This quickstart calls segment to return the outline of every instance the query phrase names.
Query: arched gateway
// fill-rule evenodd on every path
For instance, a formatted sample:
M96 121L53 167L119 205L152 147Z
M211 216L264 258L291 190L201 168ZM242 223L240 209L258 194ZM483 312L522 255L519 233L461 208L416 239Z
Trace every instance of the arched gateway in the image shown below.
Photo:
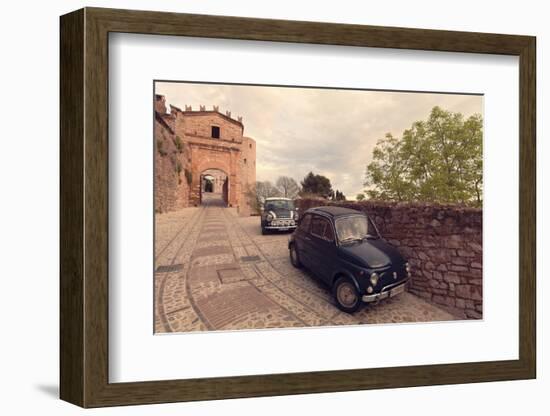
M229 179L227 173L218 169L207 169L201 173L200 200L202 205L206 204L212 206L227 206L229 201L228 197L229 193Z
M183 110L170 105L170 114L166 114L164 96L156 95L155 109L162 122L156 123L155 134L157 141L171 135L178 151L178 170L185 174L185 181L179 180L179 189L173 190L180 195L186 195L182 200L185 206L197 206L204 202L205 197L212 198L215 194L219 194L225 206L235 207L241 215L250 215L252 203L251 192L256 180L256 144L254 139L243 136L244 128L241 118L233 119L230 112L222 115L216 106L210 111L201 106L200 111L193 111L189 105ZM160 134L161 128L168 128L171 134Z

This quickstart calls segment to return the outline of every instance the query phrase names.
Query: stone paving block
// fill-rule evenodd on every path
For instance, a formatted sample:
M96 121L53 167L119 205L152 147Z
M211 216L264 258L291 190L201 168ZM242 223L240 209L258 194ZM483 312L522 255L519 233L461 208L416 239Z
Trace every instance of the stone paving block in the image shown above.
M224 286L219 280L219 278L215 279L217 280L205 281L194 284L189 288L188 294L195 304L201 300L209 297L215 294L219 293L223 290ZM240 282L234 283L236 284Z
M174 313L168 315L168 319L172 332L184 332L201 331L205 331L209 329L206 326L198 316L190 308L185 310L181 310Z
M179 264L184 266L179 270L155 273L154 279L155 297L155 332L179 332L213 330L257 329L333 325L345 325L402 322L420 322L456 319L453 315L431 303L409 293L364 308L352 315L341 312L335 307L330 290L305 270L293 268L288 259L288 234L261 235L258 217L241 218L231 209L210 208L200 207L156 216L155 265Z
M235 255L235 257L239 259L248 255L244 247L240 246L233 246L233 251Z
M231 250L231 245L229 240L217 240L215 241L201 241L196 243L195 246L194 250L196 250L202 248L210 247L215 246L224 246L228 247L228 250Z
M218 269L218 275L222 283L222 284L233 283L248 280L240 268L231 268L227 269Z
M195 248L192 254L192 258L207 256L215 256L220 254L233 253L230 247L226 245L221 245L215 244L217 245L213 245L200 248Z
M233 321L230 322L219 329L224 330L260 329L286 328L293 327L301 327L305 326L301 322L297 321L290 315L281 309L274 309L276 310L264 311L252 311L244 313Z
M261 291L282 307L286 309L298 318L298 322L302 324L301 326L320 326L328 323L329 322L314 311L286 294L271 283L268 283L261 287Z
M275 284L289 296L290 296L308 307L327 320L333 317L339 311L333 304L329 303L329 298L324 299L289 281L282 279Z
M211 242L214 241L227 240L227 233L223 232L210 232L206 233L201 233L198 241L201 242L207 241Z
M214 281L220 283L219 278L217 271L220 267L233 267L237 264L232 262L221 265L217 265L197 266L190 269L187 278L191 286L193 286L201 283L210 282Z
M226 234L226 227L222 225L223 226L215 225L205 225L202 229L201 231L206 234L211 233L222 233Z
M369 305L363 308L355 314L358 320L362 323L393 323L416 322L426 322L446 320L455 320L457 318L441 309L409 293L406 292L398 296L384 300L377 304Z
M200 243L217 243L218 241L222 241L226 240L226 236L224 235L221 236L217 234L211 234L207 235L202 235L198 241Z
M184 283L184 280L175 275L171 275L166 278L164 283L164 287L162 291L163 295L162 300L162 308L164 313L168 313L174 310L180 309L185 306L189 303L189 301Z
M256 267L261 274L269 281L272 282L276 282L284 278L281 274L277 273L275 269L269 264L265 262L261 262L256 264Z
M252 312L266 312L280 307L252 286L247 284L246 286L228 288L196 302L197 306L210 325L215 329L220 329L234 321Z
M261 249L265 255L266 259L271 260L281 259L281 258L285 259L289 259L289 253L288 246L286 240L281 242L270 242L266 244L261 244Z
M228 253L226 254L221 254L210 256L204 256L193 259L191 263L192 267L224 264L233 262L235 260L232 253Z

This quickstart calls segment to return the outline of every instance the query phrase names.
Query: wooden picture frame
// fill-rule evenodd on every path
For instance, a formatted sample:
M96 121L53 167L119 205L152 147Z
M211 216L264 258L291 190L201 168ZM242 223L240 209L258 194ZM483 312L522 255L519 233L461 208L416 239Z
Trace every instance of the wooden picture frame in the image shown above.
M62 16L60 22L61 105L60 230L60 395L62 399L83 407L91 407L343 391L536 378L536 281L535 266L536 182L535 175L536 89L536 39L529 36L506 35L305 22L93 8L86 8ZM519 137L520 176L519 181L519 360L514 360L297 373L122 383L110 383L108 377L108 118L108 36L110 32L339 45L472 53L512 55L519 57Z

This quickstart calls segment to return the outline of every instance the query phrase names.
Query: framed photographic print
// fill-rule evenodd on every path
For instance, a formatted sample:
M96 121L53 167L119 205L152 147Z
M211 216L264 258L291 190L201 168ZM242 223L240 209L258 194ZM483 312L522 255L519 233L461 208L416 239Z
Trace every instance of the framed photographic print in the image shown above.
M536 373L535 288L535 37L88 8L61 17L61 398L84 407L153 403L535 378Z

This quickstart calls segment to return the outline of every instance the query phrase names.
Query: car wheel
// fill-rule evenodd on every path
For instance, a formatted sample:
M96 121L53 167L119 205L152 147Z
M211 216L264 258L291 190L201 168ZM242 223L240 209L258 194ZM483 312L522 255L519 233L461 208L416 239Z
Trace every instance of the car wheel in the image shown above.
M295 244L291 244L289 250L290 260L292 265L297 268L302 268L302 264L300 260L298 251L296 250L296 246Z
M338 308L343 311L347 313L352 313L358 310L361 304L361 300L360 295L355 285L351 279L347 277L341 277L336 280L333 286L333 295L336 301Z

